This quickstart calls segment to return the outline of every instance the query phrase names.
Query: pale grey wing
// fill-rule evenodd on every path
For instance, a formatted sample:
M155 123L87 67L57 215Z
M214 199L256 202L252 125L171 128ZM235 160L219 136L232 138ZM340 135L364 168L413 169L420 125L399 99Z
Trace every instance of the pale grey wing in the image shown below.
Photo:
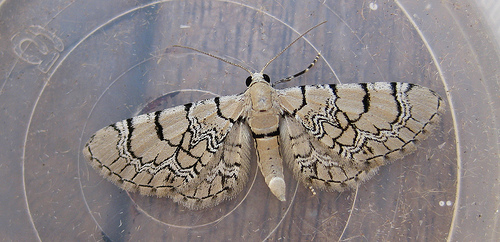
M178 191L175 195L171 196L174 200L191 209L199 209L214 206L224 200L232 198L242 190L247 181L250 167L250 154L252 143L251 131L246 123L241 120L237 120L223 142L223 144L215 154L213 159L219 162L210 169L204 169L202 174L200 174L201 181L194 186L189 186L189 188L182 191Z
M138 191L142 194L147 195L168 196L188 207L193 209L217 205L220 201L233 195L242 189L248 175L249 159L248 155L250 146L248 130L241 122L244 111L243 101L244 95L219 97L138 116L113 124L98 131L93 135L85 146L83 153L95 169L100 170L101 174L122 188L128 191Z
M329 190L342 190L347 186L353 187L372 176L380 166L415 151L415 142L425 139L438 122L444 110L444 102L433 90L413 84L403 83L373 83L305 86L292 88L279 91L279 97L283 112L283 117L280 132L285 155L285 160L293 170L296 177L306 185Z

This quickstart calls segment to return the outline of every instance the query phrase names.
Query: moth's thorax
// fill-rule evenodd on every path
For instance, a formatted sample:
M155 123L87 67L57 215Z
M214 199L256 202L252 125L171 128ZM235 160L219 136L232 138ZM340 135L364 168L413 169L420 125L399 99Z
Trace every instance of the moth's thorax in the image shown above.
M276 131L279 123L279 109L278 111L275 104L276 92L267 81L265 81L261 73L254 73L252 76L252 82L245 93L250 103L251 107L248 111L248 123L254 134L264 134Z
M260 112L269 110L272 108L273 104L273 95L275 94L275 90L271 87L269 83L265 82L255 82L248 88L247 92L250 98L252 105L252 110L255 111L260 111Z

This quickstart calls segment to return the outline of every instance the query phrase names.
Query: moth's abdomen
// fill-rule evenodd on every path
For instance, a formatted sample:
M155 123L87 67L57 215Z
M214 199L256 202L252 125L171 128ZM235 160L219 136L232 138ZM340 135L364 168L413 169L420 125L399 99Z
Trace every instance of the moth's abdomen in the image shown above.
M270 189L273 194L281 201L285 201L285 191L286 186L284 180L282 159L281 155L279 151L279 146L278 135L269 137L257 138L256 137L255 142L256 150L259 168L263 175L266 183Z

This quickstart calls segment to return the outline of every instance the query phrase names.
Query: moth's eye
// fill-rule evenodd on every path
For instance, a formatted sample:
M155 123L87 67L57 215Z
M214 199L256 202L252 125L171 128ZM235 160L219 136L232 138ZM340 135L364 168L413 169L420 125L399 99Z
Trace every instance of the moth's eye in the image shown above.
M266 82L270 83L270 78L267 74L263 74L263 77Z
M252 77L250 75L246 80L246 84L247 88L251 83L252 81Z

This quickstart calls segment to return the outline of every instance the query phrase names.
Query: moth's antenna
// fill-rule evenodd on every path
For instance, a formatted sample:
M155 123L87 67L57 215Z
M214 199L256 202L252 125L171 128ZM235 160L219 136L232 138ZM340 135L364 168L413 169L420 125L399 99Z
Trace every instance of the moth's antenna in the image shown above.
M229 64L240 68L246 71L251 75L253 74L249 69L239 64L235 63L234 63L223 58L207 52L196 49L191 47L179 45L173 45L173 47L178 47L187 49L195 51L200 53L214 58ZM266 69L269 64L277 58L285 51L305 35L317 27L327 22L328 21L324 21L309 29L297 38L282 50L275 56L269 61L265 65L260 72L261 74ZM294 77L302 74L306 72L307 70L297 75L294 75ZM319 55L318 56L310 67L316 62ZM280 80L280 82L289 81L287 80ZM289 79L293 79L293 76L292 78Z
M324 21L320 23L307 30L307 31L302 34L287 46L274 57L269 61L267 63L262 69L260 72L261 73L265 72L264 71L270 63L280 56L280 55L290 47L296 42L309 32L319 26L327 22L328 21Z
M210 53L199 50L191 47L179 45L173 45L173 47L178 47L187 49L195 51L200 53L214 58L229 64L240 68L246 71L251 75L253 74L250 70L242 66L242 65L231 62L223 58Z
M305 69L295 74L282 79L276 82L272 83L272 85L273 87L278 84L280 83L287 82L297 77L302 75L307 72L314 66L321 56L321 55L319 52L311 64Z

